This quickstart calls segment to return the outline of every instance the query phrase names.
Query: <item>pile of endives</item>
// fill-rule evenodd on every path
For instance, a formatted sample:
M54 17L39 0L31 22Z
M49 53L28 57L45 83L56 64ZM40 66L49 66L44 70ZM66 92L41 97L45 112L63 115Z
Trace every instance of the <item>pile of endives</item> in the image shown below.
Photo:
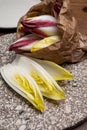
M42 49L56 43L57 42L61 40L61 37L57 26L57 22L56 18L50 15L40 15L42 16L31 17L24 20L21 20L21 22L18 26L18 30L22 31L20 32L26 35L16 41L10 45L9 50L11 51L13 50L17 52L27 52L32 53L34 52Z
M41 60L36 59L27 57L20 55L16 55L16 57L14 61L10 64L4 65L1 69L1 73L4 79L8 84L11 88L12 88L18 93L25 98L31 103L39 110L42 112L43 112L45 108L44 103L43 96L49 98L53 100L61 100L66 98L66 96L64 92L57 82L59 80L67 80L72 78L73 77L71 73L70 73L66 70L58 65L54 63L49 61ZM49 46L61 40L61 36L59 35L59 31L57 25L57 21L53 16L49 15L43 15L41 16L31 17L24 20L21 20L21 22L18 27L18 29L26 35L22 37L10 45L9 48L10 51L23 52L33 53L34 52Z
M2 76L9 86L13 89L19 94L25 98L39 110L42 112L43 112L45 108L44 103L43 96L49 98L53 100L62 100L66 98L66 96L64 92L60 86L58 85L57 81L60 80L67 80L72 78L73 77L72 74L65 69L56 64L52 62L43 60L39 60L32 58L27 57L20 55L16 55L16 57L14 61L13 62L3 66L0 70Z

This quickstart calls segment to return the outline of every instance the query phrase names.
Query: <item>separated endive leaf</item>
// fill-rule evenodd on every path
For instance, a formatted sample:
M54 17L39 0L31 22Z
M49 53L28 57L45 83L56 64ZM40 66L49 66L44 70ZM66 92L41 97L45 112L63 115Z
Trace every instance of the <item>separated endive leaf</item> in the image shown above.
M43 95L51 99L59 100L64 99L65 99L65 93L63 91L53 78L41 65L37 63L33 60L31 60L31 59L24 56L17 55L16 58L12 64L15 65L19 66L24 67L29 74L30 75L31 75L36 82Z
M55 80L68 80L73 78L73 75L67 70L55 63L50 61L45 60L41 60L33 58L30 58L40 64Z
M4 79L8 84L11 88L12 88L18 93L25 98L30 102L39 110L42 112L44 111L44 104L43 100L42 95L36 83L33 79L26 71L23 67L14 65L13 64L9 64L4 66L1 68L1 73Z

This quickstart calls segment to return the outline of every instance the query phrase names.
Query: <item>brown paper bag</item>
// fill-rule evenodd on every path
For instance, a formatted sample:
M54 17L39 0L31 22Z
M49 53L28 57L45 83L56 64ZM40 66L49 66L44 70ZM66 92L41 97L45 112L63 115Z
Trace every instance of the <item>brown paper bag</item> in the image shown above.
M53 16L57 19L58 23L57 25L59 30L62 35L62 40L43 49L39 50L35 52L30 53L23 53L23 55L29 56L41 59L46 60L52 61L58 64L63 64L61 63L67 62L71 63L78 62L85 58L87 55L87 39L85 40L84 41L84 37L78 32L76 19L74 17L70 8L70 4L69 0L42 0L40 3L32 7L19 21L18 25L20 24L21 20L25 19L29 17L41 15L45 14L49 14ZM25 35L27 34L22 32L18 29L17 30L17 37L19 38ZM56 5L59 4L63 5L62 6L60 10L59 10Z

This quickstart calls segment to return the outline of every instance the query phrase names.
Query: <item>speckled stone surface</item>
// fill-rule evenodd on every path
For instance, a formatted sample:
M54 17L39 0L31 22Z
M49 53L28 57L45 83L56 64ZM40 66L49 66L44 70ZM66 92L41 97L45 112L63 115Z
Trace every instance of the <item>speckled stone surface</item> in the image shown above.
M45 103L45 109L44 113L41 113L35 109L32 105L18 94L9 87L2 78L1 74L0 77L0 130L62 130L68 127L72 126L76 124L80 121L87 117L87 60L83 60L85 61L79 63L73 64L67 64L63 65L63 67L70 71L74 76L73 80L69 81L63 81L61 84L62 89L64 90L67 96L66 100L58 102L56 102L46 99L44 99ZM9 44L15 41L16 36L14 35L16 34L6 34L8 35L1 36L0 39L0 67L5 64L12 61L15 57L15 54L12 52L9 53L8 48Z

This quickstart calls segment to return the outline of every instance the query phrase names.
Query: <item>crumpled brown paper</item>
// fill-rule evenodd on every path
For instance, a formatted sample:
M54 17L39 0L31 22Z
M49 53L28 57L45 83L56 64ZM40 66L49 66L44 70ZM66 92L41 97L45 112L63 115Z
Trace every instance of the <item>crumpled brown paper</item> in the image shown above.
M19 25L20 21L27 18L32 16L36 16L44 14L50 14L54 16L58 20L58 24L57 25L60 30L60 33L63 34L62 39L62 40L56 43L51 45L51 46L45 48L32 53L23 53L23 55L29 56L41 59L46 60L52 61L58 64L61 64L65 62L69 62L71 63L78 62L85 58L87 55L87 38L85 41L84 39L80 33L78 32L76 19L74 17L70 8L70 4L69 0L42 0L40 3L32 7L19 21L18 25ZM61 3L62 5L60 12L57 11L57 8L53 8L53 6L57 4L57 2ZM19 38L26 34L17 29L17 37Z

